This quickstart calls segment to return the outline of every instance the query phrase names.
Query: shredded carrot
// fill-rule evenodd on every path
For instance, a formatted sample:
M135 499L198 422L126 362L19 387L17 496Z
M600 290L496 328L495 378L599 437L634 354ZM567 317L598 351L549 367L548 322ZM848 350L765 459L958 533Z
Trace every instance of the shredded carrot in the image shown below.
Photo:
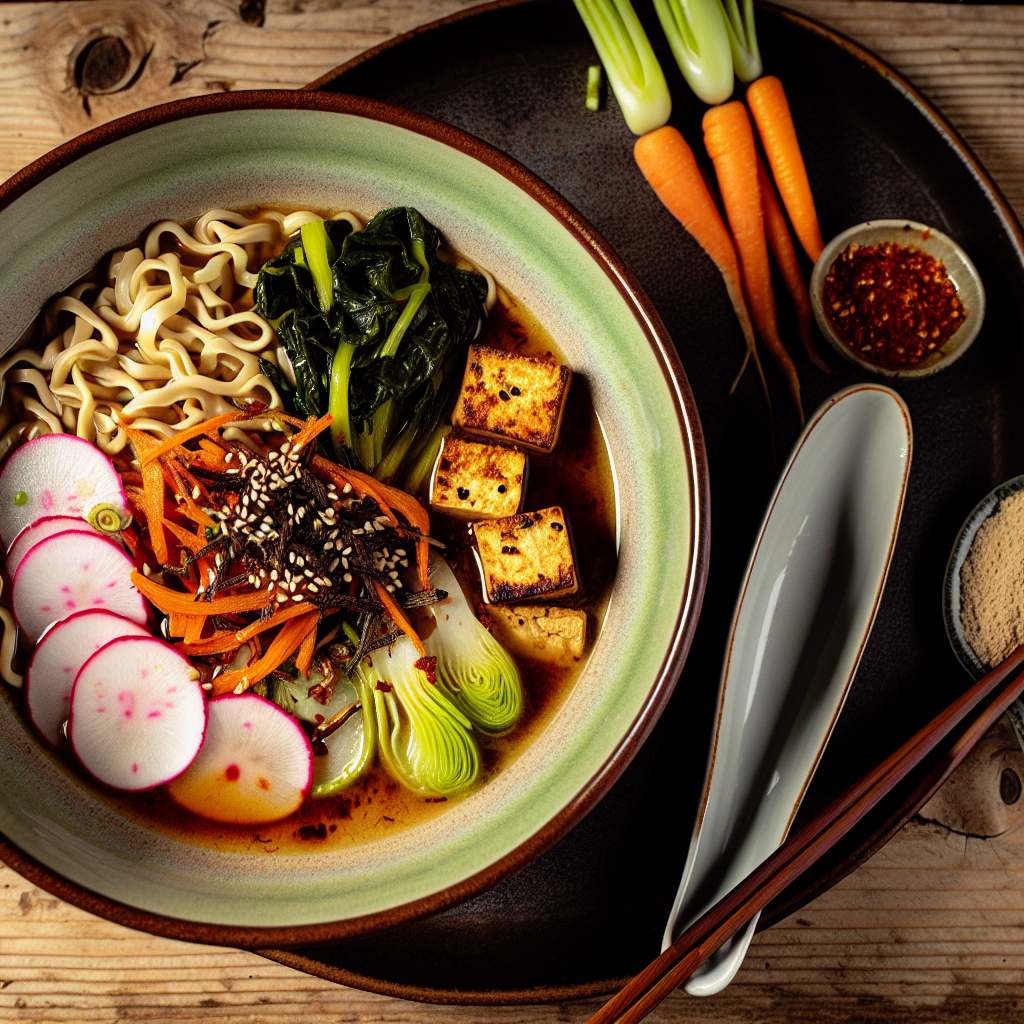
M412 641L420 657L426 657L426 652L422 641L407 618L384 586L377 580L372 580L381 601L396 627Z
M194 615L184 616L185 622L185 627L183 637L183 641L187 644L194 644L199 642L202 638L202 633L207 621L205 617Z
M308 679L316 644L317 626L317 621L314 621L312 626L301 642L296 659L296 670Z
M775 76L764 76L752 83L747 89L746 98L755 121L775 180L796 234L810 259L816 261L824 248L823 241L807 174L788 103L781 81Z
M420 584L423 590L429 589L429 544L425 538L429 536L430 528L429 516L427 512L412 495L391 486L377 483L379 488L391 507L404 515L407 520L423 537L416 540L416 549L417 567Z
M164 475L159 463L151 463L142 467L141 473L143 485L143 489L140 506L146 520L150 538L150 543L155 557L160 564L166 564L170 558L168 546L162 523L164 519ZM151 436L140 430L124 425L124 429L140 463L147 453L153 450L159 444Z
M178 541L182 546L195 553L206 547L206 542L194 534L170 520L165 518L162 521L163 527L170 532Z
M753 132L746 109L742 103L734 101L708 109L702 121L706 149L713 162L720 190L740 262L747 301L758 331L786 378L801 424L804 419L796 370L778 334L762 208L757 176L756 153Z
M733 241L709 190L691 149L677 129L667 125L639 138L634 146L634 155L639 168L663 204L693 237L715 264L722 276L745 340L746 353L733 388L752 357L770 410L767 387L756 349L754 331L744 296L740 267Z
M185 481L175 460L166 460L161 463L169 479L173 481L172 488L183 499L184 513L187 517L198 524L213 528L218 524L196 504L192 496L192 490Z
M197 601L190 595L171 590L133 570L131 580L135 586L152 604L165 613L176 612L186 615L197 615L206 616L247 611L256 611L269 606L273 594L265 590L223 597L216 597L208 601Z
M240 669L225 672L213 680L213 696L247 689L254 683L268 675L288 658L301 643L311 627L315 627L319 613L313 610L309 614L290 621L283 626L269 646L265 654L252 664Z
M353 488L360 497L372 497L381 507L382 513L390 516L390 526L398 525L398 521L389 507L383 495L384 485L371 476L355 470L344 468L318 455L313 457L312 464L313 468L327 475L335 482L343 486L347 483Z
M238 412L233 412L220 415L198 423L179 432L173 436L158 444L144 455L139 457L140 466L144 467L149 463L173 452L187 441L202 436L216 436L216 432L220 427L237 420L245 418L246 414Z
M333 417L329 412L325 416L307 421L299 431L287 439L291 451L302 448L330 426L333 421Z
M236 631L221 631L195 644L176 646L186 656L203 656L230 652L236 650L260 633L278 627L290 620L309 613L310 607L307 603L289 603L285 607L277 609L269 619L252 623Z
M762 160L758 154L757 159L758 177L768 243L778 265L797 312L798 329L807 355L815 365L827 374L830 370L817 351L814 339L813 316L807 288L802 275L793 241L774 187Z

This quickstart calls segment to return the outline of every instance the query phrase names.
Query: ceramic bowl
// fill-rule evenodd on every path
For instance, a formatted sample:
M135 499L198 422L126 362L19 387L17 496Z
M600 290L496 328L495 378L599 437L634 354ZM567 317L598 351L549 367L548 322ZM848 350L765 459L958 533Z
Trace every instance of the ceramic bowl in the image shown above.
M976 268L964 250L953 240L938 230L919 223L905 220L876 220L853 226L836 236L826 245L813 269L810 284L810 298L818 327L832 346L846 358L867 370L886 377L909 379L928 376L950 365L965 353L981 329L985 311L985 292ZM886 242L915 247L942 262L967 313L963 323L943 345L914 366L897 370L887 369L859 357L836 332L823 307L822 298L825 279L836 258L852 243L869 246L882 244Z
M1008 480L995 488L979 502L965 520L953 545L944 576L942 595L943 618L947 636L956 656L963 666L975 679L979 679L991 669L977 655L966 638L961 621L960 575L961 569L979 530L985 521L996 512L1001 502L1024 489L1024 475Z
M318 93L267 92L203 97L155 108L108 124L56 150L0 187L0 352L11 347L45 301L87 272L104 253L134 241L149 224L166 217L187 221L210 207L349 208L368 215L395 203L416 206L462 252L485 267L550 330L576 373L588 383L613 462L616 490L618 567L608 615L588 663L560 709L510 766L429 823L349 849L320 849L301 855L229 852L186 842L129 819L33 738L17 711L15 694L0 703L0 856L45 889L134 927L179 937L253 947L326 941L384 927L464 900L508 875L546 849L595 803L637 751L671 693L691 639L703 593L708 539L708 485L700 428L687 382L662 325L629 273L575 211L522 166L468 135L419 115L368 100Z

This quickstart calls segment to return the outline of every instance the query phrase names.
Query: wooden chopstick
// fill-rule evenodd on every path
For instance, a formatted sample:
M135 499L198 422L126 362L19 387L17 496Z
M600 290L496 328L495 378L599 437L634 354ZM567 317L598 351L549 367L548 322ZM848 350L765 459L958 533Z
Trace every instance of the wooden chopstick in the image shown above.
M915 798L934 792L1024 689L1024 672L1014 676L1024 663L1024 647L1020 647L887 758L810 821L681 935L674 943L590 1018L587 1024L637 1024L743 926L839 840L922 761L959 724L970 721L953 746L915 790ZM994 699L969 718L995 692Z

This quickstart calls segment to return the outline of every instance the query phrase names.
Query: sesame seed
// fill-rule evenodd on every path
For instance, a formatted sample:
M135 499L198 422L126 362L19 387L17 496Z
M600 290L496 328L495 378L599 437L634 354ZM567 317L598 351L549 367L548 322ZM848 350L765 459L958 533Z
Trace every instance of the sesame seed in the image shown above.
M347 558L342 558L342 562L344 569L348 570L349 566L349 562Z
M255 585L257 581L257 577L253 574L250 574L247 578L247 582L251 585Z
M301 567L305 565L305 560L300 556L295 559L296 564Z
M200 495L200 489L198 486L194 486L192 492L192 499L198 499Z
M234 452L228 451L224 457L224 461L227 463L231 462L234 456Z
M397 579L398 577L398 572L396 571L392 571L387 575L393 580Z
M289 562L293 564L295 563L296 559L294 552L290 552L288 558Z
M313 593L317 593L319 589L315 583L310 583L307 588L309 592Z
M239 471L237 468L230 467L226 471L226 475L237 475Z
M307 569L303 571L306 577L313 578L314 574L311 570Z
M404 549L396 549L396 554L400 557L405 557L408 552Z
M351 484L346 482L344 485L342 493L347 494L351 492L352 488Z
M347 583L349 583L352 581L352 577L350 573L345 573L343 577L343 581Z
M330 564L328 572L334 572L337 568L339 563L339 559L335 558ZM345 568L348 568L347 563Z
M142 571L144 576L149 577L152 575L152 571L147 563L143 563L142 567Z
M334 549L334 542L328 541L323 545L323 549L325 552Z
M375 521L382 524L388 524L392 521L389 516L382 515L377 517Z
M289 592L293 593L296 589L297 584L294 580L293 582L289 583L288 588Z
M374 525L375 530L379 531L383 531L385 528L381 522L377 521Z
M393 593L395 588L391 585L390 584L386 586L386 590L390 593Z
M290 474L283 477L285 484L292 484L295 480L295 474Z
M402 559L400 563L400 564L403 568L407 568L409 567L409 563L408 559Z
M282 593L277 595L276 596L276 602L281 603L288 601L288 596Z
M292 601L298 602L304 600L304 594L296 594L291 597Z
M401 581L396 579L395 584L396 588L397 588L401 589L403 585Z
M352 551L352 547L350 546L345 548L342 552L343 555L349 555Z
M351 531L353 535L361 535L365 532L361 529L354 529Z
M270 573L270 579L275 581L279 578L279 574L277 569L272 569Z
M291 446L290 446L289 442L285 442L281 444L280 449L281 453L286 454L289 452Z

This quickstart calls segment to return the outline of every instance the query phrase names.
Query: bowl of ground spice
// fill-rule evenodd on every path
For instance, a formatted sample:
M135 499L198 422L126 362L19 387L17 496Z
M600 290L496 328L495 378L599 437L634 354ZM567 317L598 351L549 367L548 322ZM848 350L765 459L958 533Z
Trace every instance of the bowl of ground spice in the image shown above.
M827 244L812 271L810 297L819 328L837 351L864 368L885 376L907 378L931 375L961 357L978 334L984 317L985 293L975 266L961 247L946 235L925 225L905 220L876 220L847 229Z
M978 679L1024 643L1024 475L1000 485L981 501L967 518L955 542L946 570L943 591L943 611L947 635L957 656L966 669Z

